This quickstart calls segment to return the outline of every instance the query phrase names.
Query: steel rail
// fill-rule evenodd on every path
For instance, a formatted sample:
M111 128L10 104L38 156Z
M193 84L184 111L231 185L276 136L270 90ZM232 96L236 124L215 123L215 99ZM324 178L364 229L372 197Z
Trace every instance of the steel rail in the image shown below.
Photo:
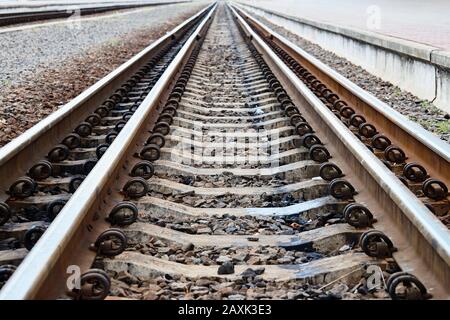
M389 136L393 143L405 150L409 161L414 161L425 165L430 174L450 186L450 146L446 143L417 124L411 121L389 106L358 86L287 39L274 31L244 11L242 5L234 4L246 18L268 37L289 53L291 57L303 65L313 74L337 93L353 107L366 117L367 121L374 123L379 130Z
M38 161L44 158L51 147L59 143L61 138L72 132L77 125L81 122L91 113L118 88L143 65L163 46L174 38L178 37L190 22L200 17L210 7L207 7L185 21L144 49L73 99L13 140L0 149L0 189L0 201L5 201L9 197L5 192L18 176L24 176L29 168Z
M215 9L216 4L212 4L204 9L209 11L200 24L171 63L103 156L58 215L0 292L0 300L11 300L55 298L66 289L66 271L68 266L76 264L82 268L88 269L95 256L95 252L80 263L77 252L88 249L90 243L103 231L107 229L107 223L97 216L99 211L103 211L103 203L98 200L107 195L112 178L119 176L118 172L126 168L126 159L130 146L134 146L139 133L149 124L148 117L157 107L159 102L181 67L186 57L192 49L199 37L203 35L205 28ZM51 288L42 286L46 281L53 284Z
M335 116L306 86L284 62L278 57L245 20L251 21L253 27L259 27L280 43L290 43L233 4L231 8L239 23L244 29L249 38L262 54L264 58L279 79L284 83L289 94L296 99L304 114L306 119L312 119L321 135L326 137L325 144L330 149L332 154L337 154L344 159L344 172L351 173L351 177L360 192L355 198L360 202L368 204L378 221L374 226L390 237L399 251L393 254L396 261L402 269L419 277L435 296L450 298L450 232L406 186L342 123ZM444 146L433 138L430 144L434 145L433 151L434 157L439 157L441 163L447 161L449 152ZM340 76L339 81L345 83L347 87L357 90L359 96L369 98L368 94L353 85L347 80ZM387 107L379 102L374 106L387 114ZM291 51L302 50L291 44ZM399 118L407 128L409 121ZM330 69L322 65L320 67L332 74ZM440 167L438 165L438 170L448 167L448 163ZM420 137L424 139L430 134L424 133ZM449 174L448 170L445 175Z

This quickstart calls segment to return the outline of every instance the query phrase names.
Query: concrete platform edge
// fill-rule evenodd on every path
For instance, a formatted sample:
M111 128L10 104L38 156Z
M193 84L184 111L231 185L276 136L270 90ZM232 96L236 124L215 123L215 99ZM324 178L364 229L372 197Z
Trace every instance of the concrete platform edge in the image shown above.
M371 73L398 86L402 89L410 92L422 99L426 99L433 102L440 109L450 113L450 52L444 51L438 48L416 42L378 34L362 30L317 22L302 18L294 17L263 8L256 7L247 3L237 2L241 7L264 17L273 23L285 27L294 33L338 55L343 56L353 63L359 65Z

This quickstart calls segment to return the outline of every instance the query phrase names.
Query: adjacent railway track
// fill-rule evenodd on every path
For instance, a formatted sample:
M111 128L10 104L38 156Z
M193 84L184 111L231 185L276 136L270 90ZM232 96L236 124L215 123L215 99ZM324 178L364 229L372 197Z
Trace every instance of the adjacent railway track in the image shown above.
M178 2L156 3L147 3L143 2L139 3L119 3L101 4L88 5L82 4L65 6L60 6L56 8L45 8L43 9L37 8L29 10L17 9L11 9L4 12L0 12L0 26L5 26L38 21L54 19L58 19L70 17L76 14L80 16L103 13L116 10L121 10L145 7L148 6L153 6L170 4Z
M448 180L449 148L420 129L411 129L409 121L389 112L383 104L318 62L237 7L214 3L65 107L0 151L2 184L2 233L3 250L1 273L5 283L0 293L2 299L66 298L95 299L118 297L141 299L206 298L220 299L301 298L323 299L341 297L356 299L381 298L408 299L449 298L450 233L448 227ZM72 274L81 271L80 287Z

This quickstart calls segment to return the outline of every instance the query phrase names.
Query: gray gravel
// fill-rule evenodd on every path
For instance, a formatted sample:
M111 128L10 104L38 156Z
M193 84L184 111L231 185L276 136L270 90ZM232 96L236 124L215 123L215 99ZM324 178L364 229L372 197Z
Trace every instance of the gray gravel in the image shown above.
M140 239L133 239L129 237L127 251L138 252L142 254L149 255L165 260L190 265L202 265L206 266L215 265L222 265L229 261L235 265L249 265L253 266L262 265L291 264L298 264L305 263L323 258L327 256L336 256L345 252L349 252L353 248L353 244L346 244L339 248L330 248L329 252L310 252L291 250L279 247L266 245L257 247L230 247L202 246L196 247L193 243L178 244L152 238L149 242L143 243Z
M197 3L179 4L146 8L136 12L131 12L125 15L117 15L94 20L83 21L78 24L59 24L24 30L16 32L0 33L0 77L1 81L0 88L20 82L20 80L49 66L54 67L63 63L66 59L86 54L87 50L107 44L112 44L120 42L122 36L130 32L155 26L164 23L170 18L174 18L194 8L200 9L205 3L201 4Z
M368 291L366 275L355 285L348 286L347 284L338 282L325 288L318 285L309 285L297 280L283 281L265 281L259 273L263 271L250 268L239 275L238 280L232 281L216 277L204 277L196 279L177 275L167 275L155 277L151 279L142 279L131 274L126 271L114 272L108 272L112 278L110 295L130 299L153 300L266 300L278 300L282 299L297 300L360 300L389 299L386 291L382 290Z
M109 17L99 20L84 21L82 29L69 32L67 26L55 25L11 33L0 33L0 43L8 44L0 54L0 110L0 147L7 143L80 93L186 19L200 10L205 4L187 4L154 8L141 12L113 18ZM76 40L68 43L63 38L70 34ZM95 41L97 30L102 37ZM137 16L140 16L141 25L137 24ZM164 14L165 18L157 17Z
M429 101L421 99L408 92L402 90L398 87L371 74L367 71L359 66L353 64L345 58L340 57L329 51L323 49L319 46L298 36L258 15L251 12L256 17L278 33L284 36L294 43L356 84L372 94L379 99L384 102L403 115L416 122L426 129L439 137L445 141L450 142L450 115L439 109Z

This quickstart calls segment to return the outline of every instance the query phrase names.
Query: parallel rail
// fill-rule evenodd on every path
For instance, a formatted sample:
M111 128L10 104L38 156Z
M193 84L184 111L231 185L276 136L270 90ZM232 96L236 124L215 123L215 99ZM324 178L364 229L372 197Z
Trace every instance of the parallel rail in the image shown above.
M310 68L314 76L340 95L347 105L362 113L367 121L371 121L410 156L420 161L431 175L448 184L448 146L429 136L423 129L411 131L409 122L396 115L389 115L386 106L315 60L234 5L231 10L248 43L256 49L252 51L262 64L268 64L261 68L268 82L277 79L281 85L276 92L278 101L285 106L281 110L290 118L291 129L299 131L294 113L290 114L288 110L301 110L301 115L314 129L315 140L320 137L317 150L324 152L324 146L333 157L330 162L337 164L345 175L346 181L332 179L329 185L339 186L345 197L335 196L339 203L359 203L368 208L377 221L358 220L360 229L351 227L346 233L371 237L367 230L372 225L377 230L370 246L362 250L373 253L374 259L363 258L358 254L352 255L353 263L357 264L363 261L384 265L393 259L402 271L412 275L405 282L418 278L435 298L450 298L450 231L430 210L448 208L448 198L427 202L427 207L378 157L345 125L335 115L302 81L270 47L272 41L288 53L291 60L280 54L289 63L293 60ZM67 268L72 265L79 266L83 272L90 268L97 253L87 250L110 225L103 218L121 203L128 192L137 192L137 188L126 189L130 171L136 163L135 152L144 144L147 131L155 132L155 124L162 124L158 114L169 97L184 95L175 85L177 79L189 77L185 71L186 66L193 65L195 56L212 20L217 5L213 6L125 125L98 162L0 292L0 299L28 299L60 297L66 293ZM15 145L4 150L1 177L13 167L2 169L12 160L20 165L32 150L41 150L21 135ZM290 207L247 209L232 208L236 214L275 215L281 217L298 214L299 206ZM291 273L280 267L266 266L268 276L291 277ZM432 155L417 156L404 141L413 141ZM308 146L306 136L311 137L310 132L300 135L301 152L308 152L313 158L312 146ZM167 212L195 212L185 206L167 205ZM192 169L199 175L210 175L212 171L205 168ZM39 141L38 132L46 131L45 126L27 134ZM103 99L113 90L102 84L104 91ZM286 94L296 107L283 103ZM166 231L158 231L157 236L170 238ZM355 188L359 193L347 194L349 186ZM199 237L198 242L208 242L208 238ZM198 214L208 214L208 209L201 209ZM214 191L201 190L206 194L218 194ZM431 161L439 162L439 167L431 166ZM386 235L397 249L393 250ZM124 232L137 232L132 227ZM129 256L117 257L119 262ZM153 211L158 205L152 202ZM342 258L343 269L347 262ZM57 118L63 118L62 110ZM33 161L43 156L42 152ZM303 238L300 232L298 243ZM433 187L438 194L440 188ZM133 199L138 205L140 199ZM325 162L318 157L317 162ZM273 174L272 168L266 172ZM352 226L356 223L348 220ZM164 207L164 200L159 205ZM18 153L23 155L16 159ZM291 243L291 247L299 246Z

